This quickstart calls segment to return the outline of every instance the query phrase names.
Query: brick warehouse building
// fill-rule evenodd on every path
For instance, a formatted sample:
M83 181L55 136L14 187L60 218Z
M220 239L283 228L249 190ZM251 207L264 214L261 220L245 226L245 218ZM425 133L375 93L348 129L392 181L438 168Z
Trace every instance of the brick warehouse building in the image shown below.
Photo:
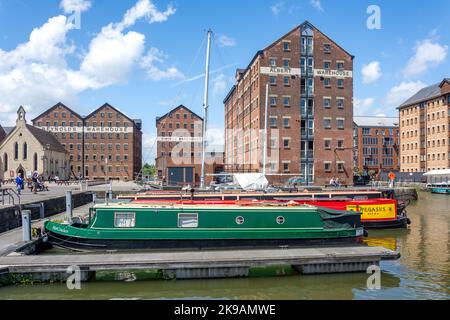
M440 82L422 89L406 101L399 107L401 144L401 172L424 172L450 168L450 78L447 78Z
M400 144L399 119L395 117L354 117L355 128L354 133L355 145L355 168L360 173L369 173L370 171L379 172L400 171Z
M157 150L156 167L158 176L165 184L172 185L199 185L201 174L202 148L202 135L203 119L187 107L180 105L163 116L156 119L157 135ZM223 152L215 152L212 150L206 154L206 164L205 168L206 178L206 184L208 184L213 180L211 174L218 173L223 171Z
M91 180L101 179L124 180L133 180L140 174L142 166L142 121L131 119L109 104L105 104L87 116L83 117L63 104L59 103L32 120L34 126L53 133L69 154L71 166L71 173L74 178L84 177Z
M263 138L260 131L264 130L265 114L266 83L269 83L268 140L268 151L267 171L269 180L273 182L287 180L289 175L302 176L307 183L322 184L328 183L331 177L337 177L345 183L353 183L353 57L309 22L304 22L263 50L257 52L247 68L237 70L235 84L225 99L225 165L228 172L262 172Z

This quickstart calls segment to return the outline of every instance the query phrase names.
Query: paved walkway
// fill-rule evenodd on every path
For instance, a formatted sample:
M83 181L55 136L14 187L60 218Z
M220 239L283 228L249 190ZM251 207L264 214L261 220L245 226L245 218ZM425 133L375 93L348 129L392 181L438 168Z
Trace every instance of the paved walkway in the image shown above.
M21 197L20 202L22 205L31 203L40 202L46 200L60 197L65 196L67 191L72 191L74 194L80 192L80 185L63 186L59 186L55 184L48 184L49 191L43 191L36 194L32 192L27 188L21 192ZM0 204L0 208L8 207L14 204L9 204L7 199L5 197L5 205ZM15 189L15 185L11 184L6 184L1 187L4 188L8 188ZM15 197L16 204L18 204L17 198Z
M0 256L5 255L15 250L14 249L23 244L22 239L23 239L22 232L22 228L17 228L1 234L0 235ZM73 210L73 217L85 215L89 213L89 208L93 207L93 203L87 205L79 207ZM49 218L45 218L47 219L33 221L32 228L37 228L41 227L42 228L45 221L49 220ZM51 217L52 220L57 219L65 219L66 214L65 212Z

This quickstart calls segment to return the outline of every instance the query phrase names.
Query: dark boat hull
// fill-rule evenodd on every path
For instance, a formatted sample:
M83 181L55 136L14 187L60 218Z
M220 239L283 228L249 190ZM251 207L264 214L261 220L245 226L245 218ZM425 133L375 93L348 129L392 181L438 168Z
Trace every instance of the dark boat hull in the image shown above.
M410 223L410 219L405 216L403 217L399 217L399 218L395 220L383 221L378 221L362 222L363 225L365 229L390 229L403 228L407 228Z
M330 240L329 238L317 239L277 239L257 240L253 239L199 240L129 240L103 239L99 240L95 239L88 239L69 237L47 231L48 243L55 247L79 251L85 251L136 250L169 249L173 250L180 249L204 249L263 248L273 248L290 246L295 247L325 246L328 247L338 245L353 244L362 243L362 237L349 237L337 238Z

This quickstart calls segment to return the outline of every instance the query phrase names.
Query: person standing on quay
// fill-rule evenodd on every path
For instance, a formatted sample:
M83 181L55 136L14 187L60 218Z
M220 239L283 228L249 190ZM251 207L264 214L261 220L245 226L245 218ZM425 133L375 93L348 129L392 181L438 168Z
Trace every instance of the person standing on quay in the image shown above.
M19 195L21 195L21 192L24 186L24 181L22 177L21 178L21 174L20 172L16 178L16 188Z

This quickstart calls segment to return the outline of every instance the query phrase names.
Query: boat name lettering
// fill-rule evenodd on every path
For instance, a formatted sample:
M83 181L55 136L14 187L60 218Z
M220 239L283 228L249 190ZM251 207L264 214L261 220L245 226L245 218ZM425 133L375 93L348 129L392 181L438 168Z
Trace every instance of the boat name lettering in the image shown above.
M52 227L53 231L64 233L64 234L68 234L69 232L69 230L65 229L62 228L57 226L54 226Z
M396 219L395 204L388 204L386 205L361 205L357 206L355 205L351 205L347 206L347 210L352 211L359 211L362 215L361 220L372 219Z

